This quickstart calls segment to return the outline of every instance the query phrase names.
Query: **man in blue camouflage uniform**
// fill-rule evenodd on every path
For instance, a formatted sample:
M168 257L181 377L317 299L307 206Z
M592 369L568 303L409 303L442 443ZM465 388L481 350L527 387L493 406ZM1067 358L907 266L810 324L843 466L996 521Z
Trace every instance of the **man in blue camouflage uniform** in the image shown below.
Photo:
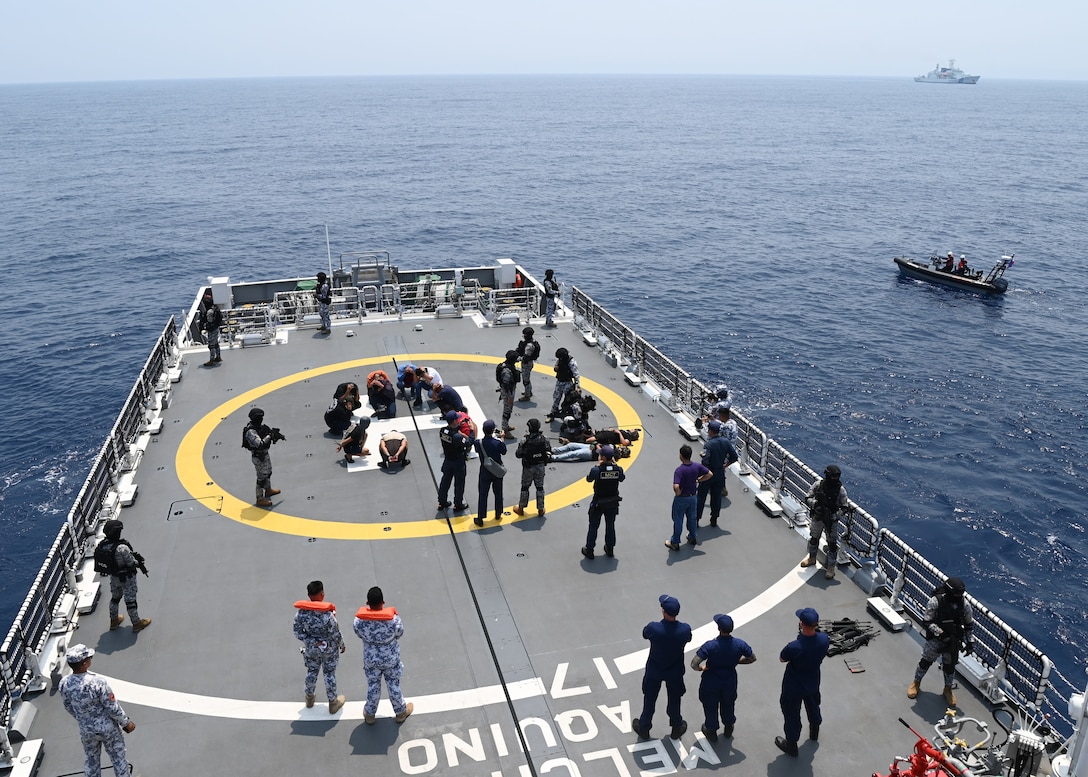
M88 671L95 651L83 644L77 644L67 650L66 659L73 672L61 680L59 688L64 707L78 722L85 755L84 777L101 777L101 750L103 746L111 760L114 772L119 777L130 777L132 770L127 760L124 738L121 732L131 733L136 727L123 710L105 679Z
M151 619L139 617L137 600L138 586L136 577L137 569L142 567L143 559L136 554L129 543L121 537L123 523L115 518L106 522L104 528L105 539L101 542L95 552L96 570L109 575L111 594L109 605L110 630L116 630L124 620L124 616L119 614L120 602L123 598L132 623L133 632L138 633L151 624Z
M580 379L578 365L567 349L561 347L555 352L556 362L554 369L556 376L556 383L553 393L553 400L551 409L547 416L546 420L549 424L557 417L561 417L561 411L568 394L578 387Z
M301 600L295 603L297 611L294 622L294 636L303 642L302 653L306 670L304 688L306 707L311 708L314 704L318 671L323 671L330 715L337 712L345 705L345 696L337 694L336 673L339 657L346 649L335 615L335 605L326 601L322 581L312 581L307 586L308 600Z
M280 494L280 490L271 487L272 468L269 449L278 439L284 439L277 429L273 429L263 424L264 412L261 408L253 407L248 414L250 422L243 430L243 446L251 452L251 460L256 470L256 505L262 507L270 507L274 505L269 497Z
M317 275L317 281L315 291L315 296L319 306L319 311L321 327L318 331L327 334L331 333L331 320L330 307L332 302L331 289L326 273L320 271Z
M537 513L539 518L545 516L545 496L544 481L547 465L551 458L551 444L542 433L540 419L532 418L527 421L527 435L519 442L514 455L522 461L522 472L521 487L518 504L511 507L514 513L522 517L529 502L529 485L535 485Z
M384 676L397 723L403 723L414 709L414 703L404 701L400 686L403 670L398 641L404 632L403 624L395 608L385 606L383 591L375 585L368 592L366 605L358 609L353 627L354 632L363 642L364 667L368 685L367 698L364 707L364 719L367 724L374 724L381 693L381 683Z

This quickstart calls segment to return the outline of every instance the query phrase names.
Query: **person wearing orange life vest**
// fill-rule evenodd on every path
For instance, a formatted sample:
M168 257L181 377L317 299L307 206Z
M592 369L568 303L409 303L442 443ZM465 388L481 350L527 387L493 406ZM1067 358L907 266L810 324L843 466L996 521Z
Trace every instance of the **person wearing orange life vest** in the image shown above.
M404 700L400 685L403 672L398 641L404 632L403 623L395 608L385 606L384 595L380 587L374 586L367 592L367 604L357 611L352 630L363 641L364 668L368 686L367 697L364 707L364 719L367 724L374 724L381 693L381 681L385 679L396 722L401 724L413 712L414 704Z
M346 649L335 615L335 605L324 600L325 595L322 581L314 580L307 585L308 600L300 600L294 605L297 610L294 623L294 636L303 642L302 653L306 669L304 688L306 707L310 708L314 706L317 677L319 671L323 672L330 714L338 712L345 704L345 696L337 694L336 673L339 657Z

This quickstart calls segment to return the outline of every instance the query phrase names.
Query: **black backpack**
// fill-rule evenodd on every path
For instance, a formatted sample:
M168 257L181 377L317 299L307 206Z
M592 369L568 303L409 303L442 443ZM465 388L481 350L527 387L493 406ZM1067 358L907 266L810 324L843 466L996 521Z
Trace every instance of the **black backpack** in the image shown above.
M124 544L131 549L131 545L125 540L121 539L116 540L104 539L95 549L93 557L95 572L101 575L116 576L121 574L122 570L118 565L116 559L116 550L119 545Z

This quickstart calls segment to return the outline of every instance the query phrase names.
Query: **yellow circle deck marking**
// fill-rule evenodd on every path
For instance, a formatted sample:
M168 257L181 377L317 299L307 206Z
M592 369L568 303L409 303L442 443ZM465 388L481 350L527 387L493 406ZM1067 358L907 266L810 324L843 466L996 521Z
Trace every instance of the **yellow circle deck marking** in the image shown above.
M403 539L443 535L448 532L446 521L429 517L423 520L370 523L353 523L307 518L259 508L225 491L221 513L232 520L269 531L299 536L349 540ZM208 472L204 462L204 450L209 438L222 419L276 390L315 377L339 371L376 365L387 365L393 359L408 360L407 354L366 358L327 365L282 377L240 394L220 405L200 419L183 438L176 454L175 467L182 486L194 498L207 497L208 482L217 482ZM641 427L641 420L634 408L617 393L594 381L580 377L581 385L606 405L613 413L620 428ZM546 509L550 512L591 496L593 486L580 477L576 482L546 496ZM495 364L495 357L470 354L414 354L411 358L417 362L462 361ZM454 531L469 531L477 528L473 520L476 514L466 514L451 518ZM624 461L632 465L638 456L638 448L632 447L631 457ZM534 517L528 509L524 518L514 518L507 523Z

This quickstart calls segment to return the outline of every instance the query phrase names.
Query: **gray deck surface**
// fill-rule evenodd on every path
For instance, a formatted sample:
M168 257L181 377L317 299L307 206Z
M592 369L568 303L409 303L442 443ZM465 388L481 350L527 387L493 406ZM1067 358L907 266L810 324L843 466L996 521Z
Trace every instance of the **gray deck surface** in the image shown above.
M468 386L487 417L500 418L493 364L520 339L520 327L482 328L468 317L458 320L378 321L335 327L332 337L292 330L286 344L225 351L221 367L203 368L206 351L189 352L161 434L154 438L138 471L139 497L122 515L128 539L147 557L152 576L140 579L140 613L155 622L144 633L110 632L104 599L72 636L98 650L92 669L114 680L116 693L139 728L127 738L129 756L141 775L399 774L529 775L514 723L522 720L536 774L627 775L740 767L743 774L869 775L911 749L915 738L896 720L901 716L926 735L944 712L939 669L931 669L915 702L904 696L920 651L915 634L885 632L853 654L867 671L851 675L840 656L824 661L824 727L819 743L803 741L799 759L783 756L772 743L781 732L779 651L796 633L795 609L812 605L825 618L876 620L865 612L865 595L844 568L833 582L811 574L785 599L752 606L759 615L735 630L756 652L758 663L741 667L736 736L710 744L699 733L698 677L689 670L683 708L690 730L677 744L669 739L663 691L649 742L639 743L629 727L641 704L638 658L616 661L646 648L641 628L660 617L657 595L670 593L682 601L681 619L705 630L716 612L735 612L786 576L802 574L803 538L754 507L753 495L732 473L720 530L703 527L700 546L671 552L662 545L670 530L671 476L682 439L668 410L651 402L564 326L538 331L544 351L534 375L535 403L517 403L513 420L520 437L528 418L546 416L553 386L551 355L560 344L572 350L585 377L617 393L638 416L618 407L622 424L645 428L624 484L616 558L583 559L588 498L559 499L559 488L582 481L590 463L553 463L547 473L547 517L513 520L521 469L510 448L503 523L473 528L478 461L469 462L467 498L473 509L454 518L452 534L436 513L435 482L441 461L434 412L413 419L403 401L395 427L409 435L411 466L398 473L347 470L321 420L336 383L351 379L363 384L371 366L353 366L270 389L270 381L368 357L450 354L422 362L438 368L449 385ZM398 727L384 698L376 726L363 723L365 688L360 643L350 630L353 615L375 583L403 616L404 690L416 713ZM211 479L188 491L178 479L176 456L181 440L204 415L256 388L268 424L281 427L288 439L273 448L274 485L282 490L271 513L252 507L254 473L240 439L249 401L214 426L201 453ZM335 717L328 714L320 681L315 709L302 706L303 665L291 629L295 602L312 578L323 580L348 644L337 678L349 704ZM79 773L83 760L75 724L53 690L35 699L39 712L31 735L45 739L44 775ZM414 520L436 527L434 536L349 540L263 529L277 513L347 524L374 524L380 534ZM470 695L442 696L536 678L541 692L513 702L480 703ZM984 705L967 687L957 689L962 711L990 722ZM611 425L611 411L600 401L595 426ZM235 500L250 505L233 520L223 515ZM163 696L159 689L209 698ZM485 362L465 361L462 354L486 356Z

